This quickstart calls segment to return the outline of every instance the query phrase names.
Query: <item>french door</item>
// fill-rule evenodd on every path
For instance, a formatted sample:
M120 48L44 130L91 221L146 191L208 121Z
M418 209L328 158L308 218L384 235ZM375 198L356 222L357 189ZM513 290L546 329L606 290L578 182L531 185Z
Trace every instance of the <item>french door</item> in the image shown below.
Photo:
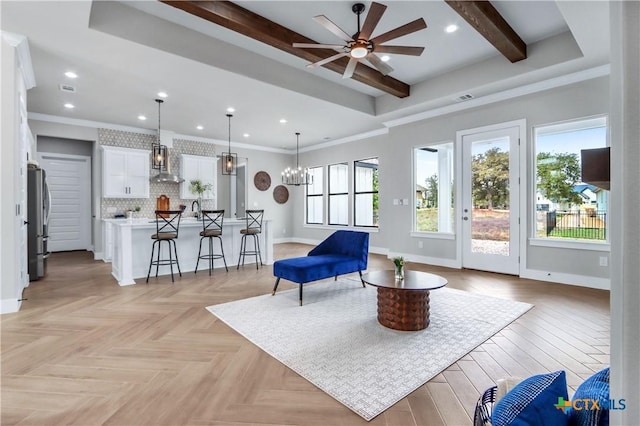
M519 175L520 166L519 145L520 134L524 129L524 124L508 123L503 125L458 132L459 145L462 149L462 191L461 214L462 266L466 268L518 275L519 271L520 214Z

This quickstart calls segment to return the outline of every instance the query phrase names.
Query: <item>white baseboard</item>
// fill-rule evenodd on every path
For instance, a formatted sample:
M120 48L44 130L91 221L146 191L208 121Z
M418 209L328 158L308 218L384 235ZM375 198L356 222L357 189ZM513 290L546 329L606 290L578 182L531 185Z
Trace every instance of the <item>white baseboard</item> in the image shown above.
M94 260L103 260L103 252L94 252Z
M295 242L292 237L287 237L285 238L274 238L273 242L274 244L291 243Z
M580 275L528 269L524 269L520 275L520 277L530 279L549 282L572 285L603 290L610 290L610 279Z
M19 301L16 299L0 299L0 314L6 314L18 312L21 306L22 302L23 301Z
M286 241L278 241L281 242L298 243L303 244L307 244L311 245L316 246L324 240L320 240L306 239L298 238L292 237L294 238L287 238ZM387 255L389 249L385 248L372 246L369 246L369 251L370 253ZM284 240L286 239L281 239Z
M405 261L418 263L436 266L439 266L457 269L461 269L461 265L459 263L456 259L439 258L412 254L396 253L387 253L387 257L390 259L394 257L401 256L405 259Z

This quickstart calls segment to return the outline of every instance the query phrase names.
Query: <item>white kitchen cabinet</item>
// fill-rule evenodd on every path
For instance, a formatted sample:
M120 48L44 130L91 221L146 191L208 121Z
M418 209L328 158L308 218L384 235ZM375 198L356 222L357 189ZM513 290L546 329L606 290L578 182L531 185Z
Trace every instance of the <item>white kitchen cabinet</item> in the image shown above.
M216 157L210 157L181 154L181 176L184 180L180 187L180 199L198 199L197 194L193 194L189 189L191 180L199 179L204 185L211 184L211 189L203 194L202 198L206 200L216 200L216 168L217 166Z
M103 146L103 198L149 198L149 173L150 151L144 150Z

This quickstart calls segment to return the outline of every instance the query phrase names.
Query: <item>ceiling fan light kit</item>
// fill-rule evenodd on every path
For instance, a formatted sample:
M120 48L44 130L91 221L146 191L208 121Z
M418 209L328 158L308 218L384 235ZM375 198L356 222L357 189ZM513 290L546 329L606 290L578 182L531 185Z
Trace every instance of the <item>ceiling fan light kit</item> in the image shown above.
M335 35L343 40L345 44L340 45L305 43L293 43L292 46L298 48L317 49L331 49L341 52L308 65L311 69L347 56L349 57L349 61L343 73L343 78L352 78L359 60L365 60L383 75L388 75L394 69L379 58L375 53L396 54L419 56L423 53L424 47L410 46L383 46L382 43L404 36L423 29L427 27L424 19L420 18L373 38L370 37L388 6L373 2L362 26L360 24L360 16L364 11L366 6L362 3L357 3L352 6L352 10L357 16L357 31L353 36L349 35L324 15L318 15L313 19Z

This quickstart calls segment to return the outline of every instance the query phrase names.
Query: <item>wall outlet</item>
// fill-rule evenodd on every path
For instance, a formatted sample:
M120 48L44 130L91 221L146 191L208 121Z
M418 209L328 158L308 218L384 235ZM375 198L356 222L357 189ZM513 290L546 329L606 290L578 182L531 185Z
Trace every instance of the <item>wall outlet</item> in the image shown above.
M283 228L282 231L283 234L286 234L286 228Z
M393 199L393 205L397 205L395 206L399 205L399 200L397 199Z
M423 248L423 241L419 240L418 243L418 248Z
M409 200L407 199L403 199L402 202L403 205L409 205Z
M603 267L609 266L608 265L608 258L605 256L600 256L599 261L599 265Z
M107 213L116 213L117 210L116 207L107 207Z

